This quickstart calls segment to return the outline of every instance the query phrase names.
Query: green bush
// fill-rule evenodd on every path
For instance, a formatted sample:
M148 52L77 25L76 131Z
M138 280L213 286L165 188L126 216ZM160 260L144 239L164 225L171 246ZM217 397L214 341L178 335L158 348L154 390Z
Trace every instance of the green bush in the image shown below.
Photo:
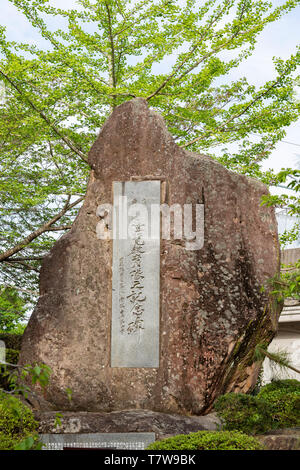
M187 435L180 435L155 442L146 448L150 450L262 450L263 446L259 441L252 437L237 431L198 431L200 432L191 433Z
M263 399L270 406L273 419L273 428L284 428L300 426L300 381L289 379L291 380L282 380L274 381L262 387L258 395L258 398Z
M267 384L262 387L261 388L260 392L264 394L265 393L271 392L279 390L284 390L287 392L299 392L300 394L300 381L299 381L295 379L286 379L284 380L275 380Z
M8 436L0 434L0 450L41 450L43 446L42 442L40 441L37 433L20 436Z
M19 359L20 351L18 350L11 349L7 349L6 352L6 362L13 364L17 364Z
M0 340L3 341L4 341L6 348L9 349L20 350L21 348L22 334L14 334L10 333L0 332Z
M223 422L223 430L237 430L249 434L254 434L263 433L273 428L272 409L268 402L256 396L242 394L228 393L218 398L214 405L216 412Z
M0 365L0 389L8 390L10 389L9 384L8 377L13 368L8 365ZM17 364L18 362L20 352L17 350L11 349L7 349L6 352L6 362L12 364Z
M10 450L16 448L14 447L26 439L32 437L35 442L37 439L37 430L38 424L33 415L31 410L18 399L16 397L10 396L0 391L0 450Z

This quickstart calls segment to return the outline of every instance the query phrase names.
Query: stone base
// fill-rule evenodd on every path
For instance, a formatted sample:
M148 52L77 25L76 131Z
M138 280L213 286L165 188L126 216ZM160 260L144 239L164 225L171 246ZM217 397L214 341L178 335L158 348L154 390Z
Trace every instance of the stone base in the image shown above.
M40 423L39 429L39 433L44 434L63 434L67 433L71 434L98 433L135 433L139 432L143 433L151 432L155 433L156 440L180 434L186 434L203 430L216 430L220 429L221 423L216 414L212 413L205 416L187 416L162 413L145 410L126 410L107 413L101 412L62 412L61 425L57 427L55 425L55 420L57 412L52 411L36 413L36 417Z
M300 450L300 427L295 428L285 429L273 430L263 435L257 436L257 437L265 447L268 450Z

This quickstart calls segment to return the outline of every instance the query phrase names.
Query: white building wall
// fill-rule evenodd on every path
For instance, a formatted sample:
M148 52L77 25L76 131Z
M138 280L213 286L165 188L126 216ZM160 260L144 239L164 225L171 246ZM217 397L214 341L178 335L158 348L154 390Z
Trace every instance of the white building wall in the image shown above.
M267 350L271 352L276 352L284 350L288 352L290 361L294 367L300 370L300 322L280 322L278 333ZM300 374L288 369L281 369L268 359L264 360L264 369L262 382L265 384L270 382L275 379L296 379L300 381Z
M278 333L270 345L268 349L271 352L286 351L290 361L295 368L300 370L300 302L293 300L287 300L279 319ZM300 374L288 369L281 369L268 359L264 360L264 367L262 381L264 383L268 383L274 379L286 379L293 378L300 381ZM282 251L281 256L282 263L286 265L296 262L300 257L300 248L294 248Z

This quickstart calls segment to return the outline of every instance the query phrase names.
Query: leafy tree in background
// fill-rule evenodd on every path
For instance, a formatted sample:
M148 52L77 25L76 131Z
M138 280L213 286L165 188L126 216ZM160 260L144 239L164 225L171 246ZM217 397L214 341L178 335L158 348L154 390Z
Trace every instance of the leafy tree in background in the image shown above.
M165 0L78 0L76 9L68 10L53 7L48 0L9 0L42 36L40 44L17 43L6 39L4 26L0 30L0 77L6 86L6 100L0 107L0 152L1 158L0 201L2 225L1 246L2 285L15 285L18 289L34 290L41 261L52 245L56 237L70 228L84 196L89 172L87 153L104 122L115 106L134 97L144 97L164 118L177 144L192 151L208 153L231 170L254 177L273 185L292 182L293 170L285 169L285 175L262 171L261 165L285 134L285 128L298 119L300 106L295 94L297 82L296 68L299 63L299 50L287 60L274 59L276 73L273 79L256 88L243 77L232 81L229 74L253 53L260 33L267 26L292 10L299 4L299 0L288 0L275 7L268 1L236 0L179 1ZM299 200L279 200L269 199L263 202L280 206L284 204L299 214ZM221 153L214 149L221 144L224 148ZM53 25L59 23L62 28L54 30Z

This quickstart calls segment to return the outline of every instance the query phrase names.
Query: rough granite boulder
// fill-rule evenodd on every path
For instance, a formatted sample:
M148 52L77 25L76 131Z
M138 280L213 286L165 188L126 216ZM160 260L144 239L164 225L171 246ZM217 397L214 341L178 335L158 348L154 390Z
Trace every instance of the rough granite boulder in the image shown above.
M170 413L197 415L209 412L216 396L229 391L247 392L254 386L260 366L251 362L256 342L270 342L276 331L280 307L271 302L267 289L261 293L261 287L279 271L280 258L276 221L273 208L261 206L261 197L269 191L261 182L229 171L208 156L191 153L177 146L168 131L162 117L149 109L145 100L138 98L125 103L116 108L103 127L89 154L91 174L84 203L70 231L57 241L43 263L40 278L40 297L23 338L20 363L45 362L53 371L51 383L45 395L49 408L56 409L109 412L118 410L141 409ZM176 240L161 240L160 305L160 368L110 368L111 280L112 240L99 240L96 235L96 226L99 221L96 211L98 205L112 202L112 182L133 180L158 179L165 183L164 202L170 204L201 203L205 204L205 241L202 250L188 251ZM66 388L72 388L72 402L68 400Z

